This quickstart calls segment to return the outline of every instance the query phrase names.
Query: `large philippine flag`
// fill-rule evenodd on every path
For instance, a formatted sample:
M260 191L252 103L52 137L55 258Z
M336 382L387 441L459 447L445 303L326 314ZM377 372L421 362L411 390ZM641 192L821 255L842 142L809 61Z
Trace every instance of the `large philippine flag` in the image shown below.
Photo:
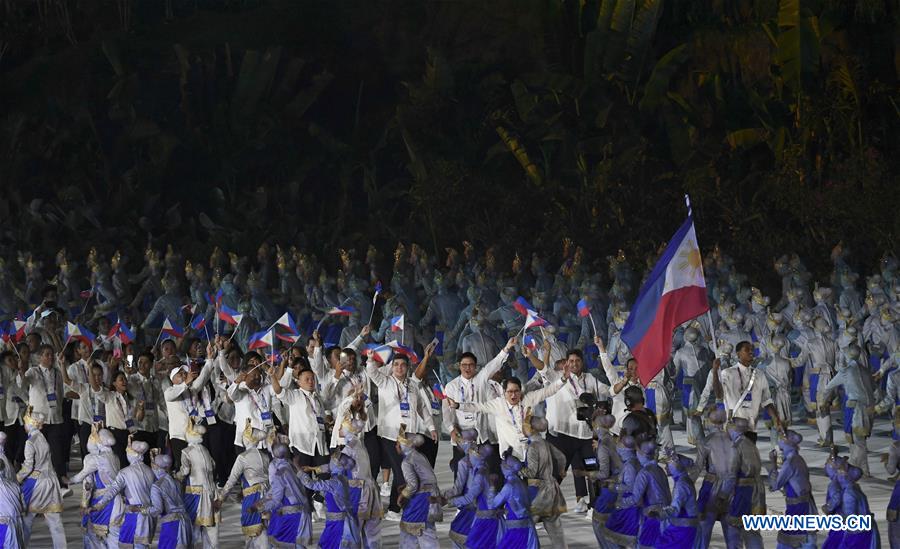
M709 310L701 255L697 242L692 216L690 215L677 231L637 297L621 336L637 362L637 372L641 382L645 386L663 369L671 353L673 331L677 326L704 313Z

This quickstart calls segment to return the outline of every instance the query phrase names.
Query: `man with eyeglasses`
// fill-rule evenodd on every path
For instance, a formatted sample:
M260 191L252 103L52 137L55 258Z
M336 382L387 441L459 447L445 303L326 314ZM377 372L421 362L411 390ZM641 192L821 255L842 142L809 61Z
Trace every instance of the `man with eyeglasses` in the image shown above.
M448 404L453 409L471 413L479 412L491 415L495 418L500 454L503 455L508 449L512 449L512 455L521 460L525 460L528 441L528 437L524 434L523 427L528 407L532 407L554 395L568 383L570 378L569 365L567 364L560 378L539 390L532 391L523 394L521 382L515 377L506 378L503 383L504 395L483 403L477 402L458 403L449 394L447 398Z

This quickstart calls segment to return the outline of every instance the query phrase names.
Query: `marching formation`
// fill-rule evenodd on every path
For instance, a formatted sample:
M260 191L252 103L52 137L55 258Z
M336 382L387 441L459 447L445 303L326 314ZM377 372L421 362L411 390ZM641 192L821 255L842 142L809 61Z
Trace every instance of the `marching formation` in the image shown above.
M252 259L215 250L207 261L186 261L175 250L147 249L142 263L92 250L82 265L62 249L52 265L24 253L16 265L0 261L0 415L0 522L3 547L26 547L37 515L46 519L55 547L66 547L62 502L78 484L84 547L217 547L223 505L240 505L240 528L247 547L379 548L383 521L399 522L402 547L440 547L434 524L447 519L455 548L539 548L538 528L543 528L555 548L568 546L560 517L567 513L589 514L599 547L707 547L718 523L728 547L762 547L760 533L743 529L742 515L766 513L766 498L784 498L787 515L869 515L873 512L857 481L880 472L870 468L867 444L876 415L891 414L900 440L900 264L889 254L861 283L848 250L835 247L831 278L815 282L797 255L774 260L782 294L769 299L717 249L702 261L710 314L685 322L674 331L665 367L645 382L626 327L641 279L621 251L607 266L586 263L583 252L567 241L556 271L535 254L528 265L517 256L510 271L499 268L493 251L449 250L442 261L415 246L396 248L392 269L382 270L379 252L370 246L363 261L341 249L337 272L296 249L262 246ZM900 481L887 508L888 531L830 532L780 531L778 547L900 546ZM796 424L815 425L830 482L817 505ZM440 444L452 445L453 486L440 486L434 469ZM900 441L883 460L889 477L900 475ZM850 455L837 455L834 429L844 430ZM570 472L577 500L570 506L560 487ZM676 448L671 431L684 428L691 448ZM81 470L69 470L72 451L80 454Z

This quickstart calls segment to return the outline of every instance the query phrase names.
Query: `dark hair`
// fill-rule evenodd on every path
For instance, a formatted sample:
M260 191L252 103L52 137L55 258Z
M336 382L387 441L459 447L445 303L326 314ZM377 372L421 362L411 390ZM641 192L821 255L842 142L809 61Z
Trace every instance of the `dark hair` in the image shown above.
M189 348L195 343L200 343L200 338L193 336L187 339L187 348Z
M641 388L634 386L630 386L625 389L624 393L624 397L627 406L631 406L635 404L644 404L644 394Z
M407 367L409 367L411 363L410 360L409 356L408 356L404 354L395 354L392 359L392 361L395 360L399 359L403 360L407 363Z
M54 349L50 344L46 343L42 343L38 346L37 351L38 355L39 354L48 349L53 353L55 352Z
M522 385L520 380L515 377L508 377L503 380L502 385L504 392L507 388L509 384L514 384L521 389Z
M350 347L346 347L342 349L341 348L341 353L345 353L346 354L354 356L352 357L357 357L357 353L356 350Z
M8 357L13 356L14 356L14 352L12 351L7 350L5 351L0 352L0 364L2 364Z
M301 357L293 357L290 362L290 367L296 369L301 370L310 369L310 365L308 359L305 357L299 356Z
M742 351L742 349L746 348L750 351L752 352L752 343L748 341L740 341L735 348L736 353Z
M575 348L567 350L566 356L567 360L570 356L575 356L579 358L580 360L584 361L584 357L583 352L579 349L573 349Z
M152 364L155 360L155 359L154 355L150 352L146 350L142 352L137 355L138 360L143 357L148 357L151 363Z
M315 376L315 372L310 368L302 368L297 372L297 377L299 377L308 372L313 374Z
M174 340L170 338L166 338L159 344L160 350L167 343L169 343L174 346L177 351L177 346Z
M638 363L637 362L637 361L633 356L626 361L626 367L632 362Z
M464 352L459 355L459 360L457 360L461 363L463 359L470 358L477 364L478 360L475 354L471 352Z
M338 346L329 346L325 348L323 357L324 356L326 359L330 358L335 351L340 351L340 347Z

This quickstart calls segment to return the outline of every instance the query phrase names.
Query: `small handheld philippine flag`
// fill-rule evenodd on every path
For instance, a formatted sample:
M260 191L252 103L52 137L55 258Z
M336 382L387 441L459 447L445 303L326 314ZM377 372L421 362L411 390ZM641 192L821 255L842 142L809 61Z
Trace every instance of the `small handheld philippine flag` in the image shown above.
M370 344L363 352L364 356L368 356L377 362L385 365L390 359L394 352L393 348L387 345Z
M432 391L435 397L439 400L443 400L446 398L444 393L443 388L440 383L435 383L432 388Z
M219 309L218 314L219 318L225 322L232 325L238 325L241 321L243 315L237 311L231 308L224 304L222 304Z
M195 331L199 331L203 329L206 324L206 320L203 314L196 314L192 319L190 323L191 328Z
M173 321L168 318L165 318L161 330L161 332L169 335L173 337L179 338L183 337L184 333L183 329L177 324Z
M518 312L524 316L527 315L529 310L534 310L534 307L530 305L524 297L520 296L513 302L513 306Z
M252 350L265 347L272 347L273 345L272 332L269 330L257 332L251 335L248 344L248 349Z
M289 330L293 334L300 334L295 323L289 312L285 312L275 323L276 326L281 326Z
M542 318L533 310L529 310L527 311L525 328L528 329L530 328L546 326L548 323Z
M383 287L381 282L380 280L375 283L373 301L373 305L377 300L378 296L382 291Z
M399 315L391 319L391 332L395 332L404 330L404 315Z
M349 316L357 310L351 306L336 306L338 307L333 307L327 311L327 315L344 316Z
M533 351L537 349L537 343L533 336L529 335L525 335L524 340L524 346L529 350Z
M586 300L587 299L582 298L577 304L577 308L579 317L585 317L591 314L590 308Z

